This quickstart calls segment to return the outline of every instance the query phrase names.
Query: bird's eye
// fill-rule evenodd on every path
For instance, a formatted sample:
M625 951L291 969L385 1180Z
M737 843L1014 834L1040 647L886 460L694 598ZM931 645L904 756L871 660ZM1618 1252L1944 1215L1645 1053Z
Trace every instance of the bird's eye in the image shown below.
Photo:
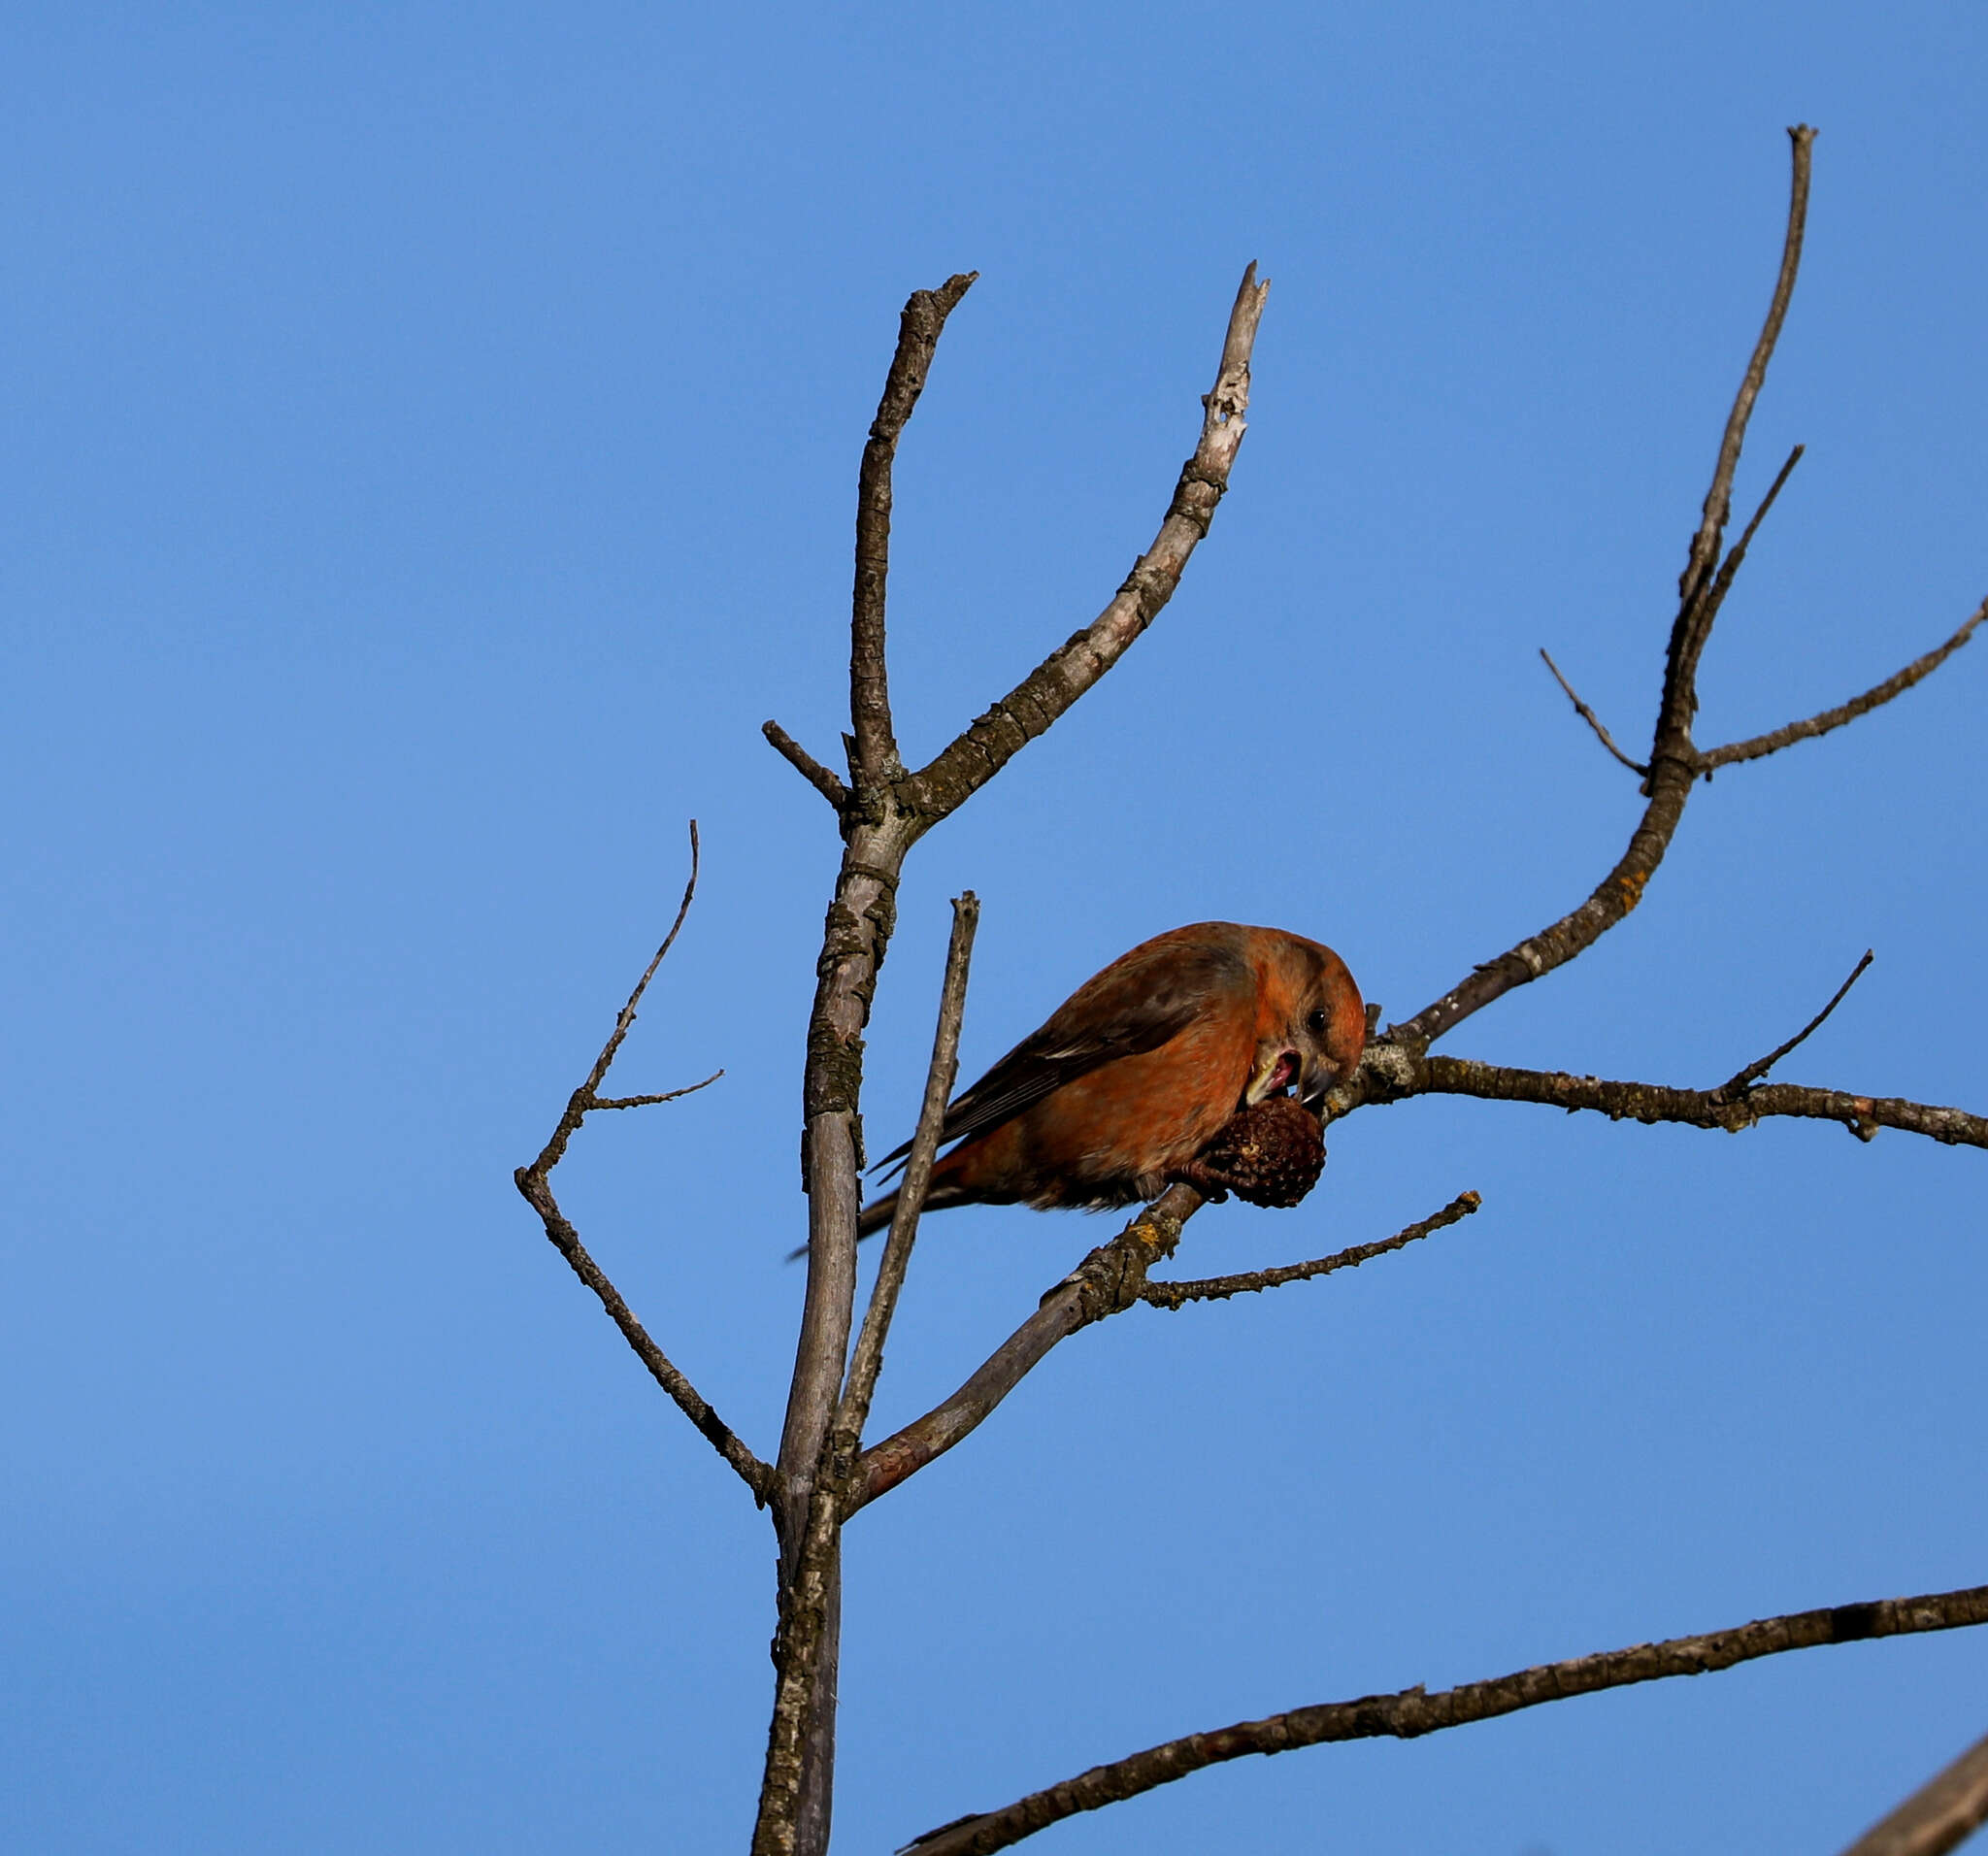
M1309 1014L1306 1021L1308 1029L1315 1034L1322 1034L1327 1027L1328 1015L1323 1008L1315 1008Z

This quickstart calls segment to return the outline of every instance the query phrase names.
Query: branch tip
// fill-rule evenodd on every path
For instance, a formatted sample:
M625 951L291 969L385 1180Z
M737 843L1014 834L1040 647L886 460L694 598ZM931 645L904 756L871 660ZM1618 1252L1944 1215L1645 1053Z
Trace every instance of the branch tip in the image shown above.
M1711 1094L1713 1101L1732 1101L1742 1095L1748 1087L1803 1043L1829 1018L1874 959L1874 950L1867 948L1849 975L1822 1010L1797 1034L1764 1057L1746 1066Z
M775 720L769 719L762 724L763 737L840 812L847 803L848 793L844 781L831 770L816 760Z
M1541 646L1539 653L1552 675L1572 703L1576 713L1589 726L1605 748L1622 765L1633 773L1647 778L1648 767L1632 759L1621 750L1596 713L1576 693L1547 651Z

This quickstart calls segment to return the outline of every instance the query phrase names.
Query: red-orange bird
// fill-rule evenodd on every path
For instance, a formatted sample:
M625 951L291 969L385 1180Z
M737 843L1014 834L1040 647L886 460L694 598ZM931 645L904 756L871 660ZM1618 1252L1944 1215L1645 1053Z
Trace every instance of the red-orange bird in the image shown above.
M935 1168L924 1206L929 1210L975 1203L1102 1209L1147 1201L1177 1179L1212 1196L1226 1182L1200 1160L1206 1146L1241 1109L1287 1092L1310 1106L1356 1068L1364 1045L1367 1016L1359 990L1340 956L1316 942L1275 929L1208 921L1163 933L1122 955L1080 987L1051 1017L948 1107L941 1139L961 1142ZM888 1224L898 1197L893 1192L863 1210L858 1232L867 1235Z

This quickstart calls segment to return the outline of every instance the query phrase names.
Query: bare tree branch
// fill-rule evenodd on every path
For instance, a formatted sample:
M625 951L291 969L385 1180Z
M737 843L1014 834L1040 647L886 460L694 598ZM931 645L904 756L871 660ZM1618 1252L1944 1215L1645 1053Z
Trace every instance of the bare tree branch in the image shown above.
M938 291L914 291L902 312L900 337L859 469L851 645L852 781L871 788L902 775L890 710L885 645L885 613L892 492L892 466L898 442L922 391L946 318L976 280L977 273L954 274Z
M585 1081L575 1090L550 1139L531 1165L517 1169L514 1177L519 1192L540 1215L547 1237L580 1279L594 1293L650 1375L753 1492L762 1507L772 1492L774 1474L729 1428L651 1339L619 1293L583 1245L575 1227L564 1216L550 1188L549 1177L587 1113L599 1109L616 1109L671 1101L708 1085L715 1077L687 1088L661 1095L603 1100L597 1092L636 1018L639 1002L683 925L694 896L699 869L699 839L695 820L690 823L691 869L679 910L666 938L632 991Z
M962 1028L972 950L980 911L977 898L971 889L956 899L933 1049L922 1102L872 1296L855 1346L838 1418L843 1445L851 1456L860 1441L882 1362L883 1349L908 1267L957 1072L957 1050Z
M1988 1818L1988 1738L1983 1738L1843 1851L1843 1856L1940 1856L1967 1840Z
M1361 1101L1395 1102L1425 1095L1461 1095L1482 1100L1530 1103L1570 1110L1590 1110L1648 1124L1671 1123L1738 1132L1771 1116L1834 1120L1868 1142L1883 1127L1918 1134L1945 1144L1988 1147L1988 1118L1955 1108L1792 1084L1755 1083L1729 1097L1721 1088L1701 1090L1495 1066L1474 1060L1436 1055L1414 1056L1397 1046L1369 1047L1372 1067L1363 1059Z
M817 761L774 719L762 723L762 735L840 813L847 802L849 792L841 779L832 771Z
M971 277L952 279L921 321L909 306L892 373L864 459L851 637L851 793L839 809L845 852L825 928L805 1069L802 1170L809 1200L809 1263L802 1322L779 1459L775 1507L781 1546L775 1711L753 1847L756 1856L817 1856L827 1844L838 1646L840 1521L820 1498L853 1324L862 1140L860 1112L863 1039L876 980L894 925L896 887L908 848L1098 679L1164 603L1208 521L1242 433L1250 348L1264 300L1251 269L1230 320L1222 372L1209 400L1201 446L1184 473L1157 542L1104 615L1010 697L1037 718L1034 728L985 746L971 730L917 777L899 778L883 662L889 456L943 321L938 299L964 289Z
M1708 776L1719 767L1763 757L1798 742L1822 736L1885 704L1924 679L1970 641L1975 629L1988 619L1988 599L1984 601L1951 637L1894 675L1847 703L1771 732L1706 751L1699 756L1699 767Z
M1766 1075L1782 1059L1802 1044L1827 1020L1874 959L1872 950L1867 949L1849 975L1823 1009L1800 1031L1766 1056L1747 1065L1712 1093L1722 1099L1731 1100L1742 1093L1747 1086Z
M1438 1212L1385 1240L1350 1247L1314 1261L1205 1279L1144 1281L1138 1298L1152 1307L1175 1311L1190 1301L1226 1299L1240 1293L1256 1292L1351 1268L1420 1240L1477 1211L1482 1198L1474 1191L1466 1191Z
M1135 1305L1151 1265L1173 1254L1184 1223L1205 1201L1190 1188L1176 1183L1138 1213L1121 1234L1090 1252L1071 1275L1044 1295L1038 1309L954 1394L910 1425L864 1452L855 1467L843 1509L845 1518L907 1478L967 1437L1056 1344L1083 1327Z
M755 1856L817 1856L826 1850L831 1817L840 1611L840 1538L833 1492L821 1485L853 1327L857 1219L863 1153L860 1109L864 1029L895 920L895 898L905 854L914 838L887 788L901 774L888 697L885 629L892 465L898 441L923 388L945 319L975 279L958 273L937 291L915 291L901 315L899 339L859 469L850 640L851 734L845 737L853 790L837 806L845 850L825 926L808 1035L803 1086L802 1177L809 1203L808 1273L796 1355L778 1461L776 1519L780 1545L776 1699L752 1846Z
M1653 1680L1720 1671L1762 1657L1829 1644L1975 1626L1988 1621L1988 1585L1952 1592L1838 1607L1773 1617L1720 1631L1548 1663L1492 1679L1430 1693L1419 1685L1401 1692L1306 1707L1175 1740L1089 1771L991 1812L962 1818L905 1846L898 1856L989 1856L1067 1817L1130 1798L1215 1764L1252 1754L1274 1754L1322 1743L1381 1737L1412 1738L1577 1696Z
M1620 860L1579 908L1488 963L1481 964L1460 984L1383 1036L1388 1044L1423 1049L1464 1019L1517 986L1531 982L1576 956L1629 914L1669 848L1699 767L1689 729L1697 704L1695 672L1713 620L1752 532L1773 497L1772 491L1724 572L1714 577L1713 566L1729 514L1731 485L1750 414L1782 324L1799 264L1807 198L1812 129L1791 130L1793 153L1791 203L1781 266L1769 313L1726 424L1701 524L1693 540L1668 648L1666 674L1644 785L1647 806ZM1774 482L1775 492L1792 467L1792 459Z
M905 804L921 815L920 831L947 815L996 775L1018 750L1044 732L1114 665L1169 601L1196 546L1208 533L1246 427L1252 348L1270 283L1256 282L1254 262L1246 269L1231 314L1215 386L1204 401L1206 419L1194 454L1184 465L1155 541L1098 617L1045 659L1029 677L974 722L904 786Z
M1547 651L1541 646L1540 654L1565 694L1569 697L1576 713L1590 727L1606 749L1624 767L1640 776L1648 776L1648 767L1632 759L1621 750L1595 713L1576 693Z

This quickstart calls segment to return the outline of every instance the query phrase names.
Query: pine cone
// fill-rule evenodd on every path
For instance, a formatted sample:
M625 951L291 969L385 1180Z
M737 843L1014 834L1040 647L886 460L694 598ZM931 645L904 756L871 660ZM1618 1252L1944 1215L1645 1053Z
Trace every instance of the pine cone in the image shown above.
M1315 1115L1293 1097L1273 1096L1237 1113L1215 1136L1200 1158L1209 1173L1247 1203L1268 1209L1297 1206L1318 1181L1326 1159L1321 1124Z

